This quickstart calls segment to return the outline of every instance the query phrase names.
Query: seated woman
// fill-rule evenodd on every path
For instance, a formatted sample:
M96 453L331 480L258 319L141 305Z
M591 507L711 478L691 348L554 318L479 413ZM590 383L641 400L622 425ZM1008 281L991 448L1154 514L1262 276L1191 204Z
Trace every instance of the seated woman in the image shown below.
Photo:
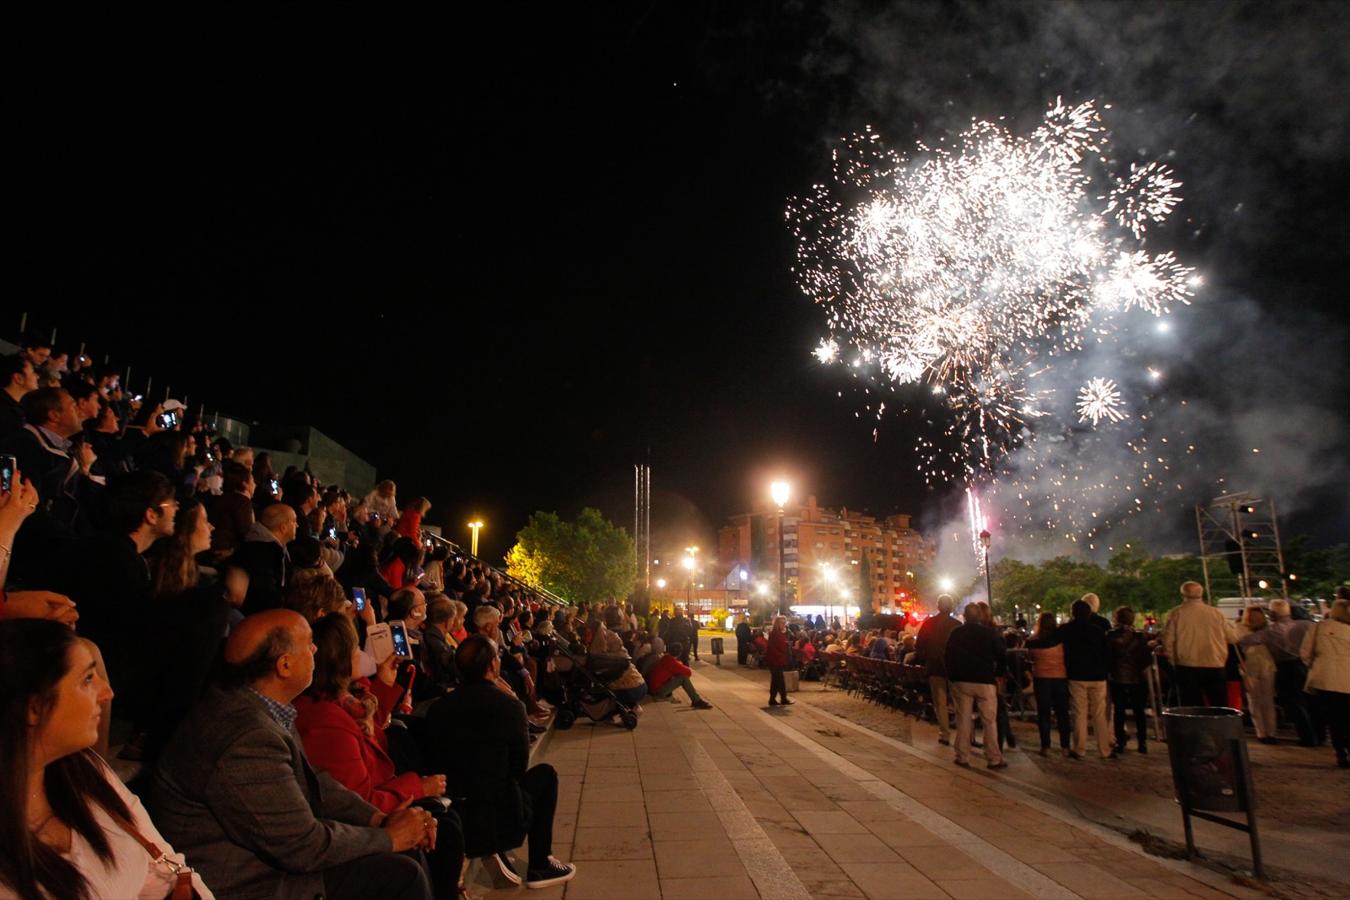
M67 627L53 620L20 619L0 621L0 714L5 724L0 733L0 774L6 783L5 793L16 802L0 805L0 893L6 896L78 898L127 897L165 898L214 897L206 886L158 832L139 801L91 749L98 738L100 705L112 697L110 686L96 671L92 646Z
M403 690L395 683L396 656L385 661L373 682L352 678L360 659L356 629L345 615L330 615L317 620L311 628L315 648L312 686L293 702L298 713L295 724L310 763L388 815L409 803L440 797L445 794L446 776L442 774L423 776L414 771L398 772L386 733L394 704ZM441 802L421 803L438 818L438 835L435 849L428 856L438 897L448 885L459 885L463 863L463 835L458 816Z

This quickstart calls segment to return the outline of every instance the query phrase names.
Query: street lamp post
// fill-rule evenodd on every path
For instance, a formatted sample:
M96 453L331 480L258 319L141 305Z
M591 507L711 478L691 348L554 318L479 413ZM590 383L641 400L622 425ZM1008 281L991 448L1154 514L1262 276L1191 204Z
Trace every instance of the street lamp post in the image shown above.
M693 615L692 598L692 587L696 564L695 556L699 549L697 546L688 546L686 550L687 555L682 562L688 573L686 597L686 612L692 620Z
M786 615L786 584L784 550L784 507L790 496L790 485L785 481L774 481L771 486L771 496L777 506L778 551L779 611L780 615Z
M991 543L991 533L987 530L982 530L979 536L980 543L983 549L984 565L986 576L986 582L987 594L989 602L992 608L993 597L992 599L991 574L989 564L989 550Z
M468 523L468 526L471 530L471 555L477 558L478 552L478 543L479 531L483 526L483 522L477 519Z

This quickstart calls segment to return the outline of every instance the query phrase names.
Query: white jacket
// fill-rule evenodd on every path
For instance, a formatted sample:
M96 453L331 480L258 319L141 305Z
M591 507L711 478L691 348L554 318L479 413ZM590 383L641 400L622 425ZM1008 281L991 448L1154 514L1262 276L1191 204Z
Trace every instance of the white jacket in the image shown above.
M1350 693L1350 625L1331 619L1325 619L1309 630L1303 641L1300 655L1309 668L1305 689Z

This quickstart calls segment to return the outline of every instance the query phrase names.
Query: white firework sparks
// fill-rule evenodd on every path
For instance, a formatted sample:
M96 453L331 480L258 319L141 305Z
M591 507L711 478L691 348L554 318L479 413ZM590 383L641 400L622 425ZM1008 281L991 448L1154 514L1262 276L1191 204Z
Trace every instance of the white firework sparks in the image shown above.
M1121 409L1121 395L1114 381L1106 378L1097 377L1088 381L1079 391L1076 407L1082 422L1091 422L1095 427L1103 418L1114 423L1125 419L1126 415Z
M948 146L920 146L912 159L888 150L870 128L846 141L834 153L833 179L790 203L786 216L798 244L794 272L803 291L825 311L827 334L814 354L823 363L839 363L877 387L928 386L924 394L945 408L946 439L917 438L921 470L930 481L958 478L968 486L1009 476L1002 463L1011 452L1024 448L1033 470L1020 475L1026 490L1072 492L1083 488L1065 474L1039 470L1036 431L1060 435L1072 427L1072 403L1050 404L1048 391L1033 390L1031 378L1074 359L1085 344L1112 340L1124 315L1162 316L1190 300L1200 280L1170 252L1154 252L1143 245L1149 227L1168 218L1178 203L1180 182L1168 168L1152 162L1134 164L1124 176L1086 174L1085 168L1109 173L1108 136L1093 101L1070 106L1057 99L1031 134L1015 135L999 122L975 121ZM1128 417L1121 388L1111 379L1094 378L1081 390L1076 407L1083 422L1120 422ZM1095 485L1103 497L1152 483L1142 476L1122 486ZM1090 519L1086 513L1068 520L1075 528Z

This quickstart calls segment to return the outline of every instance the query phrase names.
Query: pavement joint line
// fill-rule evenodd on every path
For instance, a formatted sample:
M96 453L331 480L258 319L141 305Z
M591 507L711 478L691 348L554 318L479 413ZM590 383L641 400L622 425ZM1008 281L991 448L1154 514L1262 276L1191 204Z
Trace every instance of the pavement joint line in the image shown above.
M1206 867L1181 860L1150 855L1119 831L1068 811L1057 805L1027 794L1031 792L1042 793L1039 787L1020 784L1014 787L982 773L961 770L951 772L954 776L975 782L1017 802L1022 803L1069 826L1085 831L1114 846L1219 891L1240 897L1261 898L1268 895L1238 885L1225 876ZM946 768L946 759L882 734L849 720L805 703L794 705L828 721L847 728L923 761ZM722 673L753 687L758 686L732 672ZM868 779L876 779L869 771L861 770ZM815 743L809 736L800 735L809 744ZM761 710L776 726L781 724ZM786 726L794 734L800 734ZM827 753L833 752L821 747Z
M974 781L1010 799L1017 801L1070 826L1085 831L1114 846L1169 869L1178 874L1203 883L1212 888L1240 896L1256 898L1267 896L1259 892L1242 888L1221 874L1202 866L1171 858L1154 856L1150 854L1117 830L1067 810L1030 794L1043 792L1038 787L1021 784L1012 786L984 774L962 771L951 774ZM941 764L946 763L941 757L927 753L828 712L802 704L810 713L864 734L925 761Z
M684 731L677 736L676 741L697 777L702 790L724 802L713 806L747 873L762 897L786 900L810 900L811 895L783 856L712 759L696 735Z

